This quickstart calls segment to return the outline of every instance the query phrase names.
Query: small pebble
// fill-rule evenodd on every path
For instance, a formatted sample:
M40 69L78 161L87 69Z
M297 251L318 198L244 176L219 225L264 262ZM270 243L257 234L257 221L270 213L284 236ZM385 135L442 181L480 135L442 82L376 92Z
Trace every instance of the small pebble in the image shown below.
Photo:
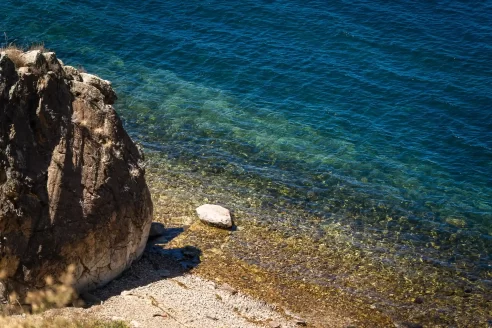
M152 315L154 316L152 317L159 317L166 318L169 316L165 313L156 313Z
M284 308L284 312L287 316L294 317L295 315L294 313L289 310Z
M291 317L294 321L296 325L301 326L307 326L307 325L306 321L289 310L285 309L284 310L285 314Z
M215 283L211 281L207 282L206 283L206 284L208 288L213 290L216 289L217 289L217 287Z
M130 323L130 326L133 328L138 328L143 326L138 322L134 320L133 319Z
M224 283L224 284L220 286L220 289L225 291L228 292L233 295L237 294L238 291L234 288L228 284L226 283Z
M281 328L281 325L276 321L272 321L270 322L269 323L269 327L274 328Z

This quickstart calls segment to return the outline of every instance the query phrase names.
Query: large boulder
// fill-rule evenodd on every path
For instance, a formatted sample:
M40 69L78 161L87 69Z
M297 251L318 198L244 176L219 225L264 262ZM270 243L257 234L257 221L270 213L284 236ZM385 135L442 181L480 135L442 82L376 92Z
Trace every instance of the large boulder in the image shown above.
M15 292L23 296L28 289L44 287L46 276L59 276L71 265L75 265L75 286L80 292L105 284L117 276L142 254L148 237L152 214L152 203L144 176L143 156L122 127L122 123L111 105L116 98L110 83L95 76L81 73L58 60L55 54L32 51L26 53L11 51L0 53L0 270L4 277L5 293Z

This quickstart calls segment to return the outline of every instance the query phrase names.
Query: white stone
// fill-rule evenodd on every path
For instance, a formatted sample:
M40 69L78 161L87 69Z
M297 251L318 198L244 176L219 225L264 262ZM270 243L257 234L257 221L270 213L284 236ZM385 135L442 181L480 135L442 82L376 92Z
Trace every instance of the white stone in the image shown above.
M196 211L201 221L208 224L222 228L232 228L232 221L229 210L219 205L206 204L197 208Z
M137 321L133 320L132 320L130 323L131 327L134 328L138 328L143 326Z
M124 321L124 318L122 317L116 316L111 317L111 320L114 321Z
M233 295L237 294L238 291L234 288L228 284L226 283L224 283L221 287L220 285L220 289L225 291Z

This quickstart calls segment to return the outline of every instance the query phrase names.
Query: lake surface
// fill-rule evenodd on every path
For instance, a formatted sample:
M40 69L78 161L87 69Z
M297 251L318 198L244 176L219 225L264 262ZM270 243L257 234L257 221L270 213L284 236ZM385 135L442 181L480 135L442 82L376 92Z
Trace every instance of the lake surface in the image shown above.
M319 0L171 1L64 1L47 0L25 1L5 0L0 13L0 32L6 34L2 44L14 42L22 46L41 41L67 64L78 66L111 81L119 97L115 106L132 138L143 144L149 153L157 154L188 172L221 177L237 195L248 184L261 201L258 208L279 213L288 212L293 208L317 219L315 223L303 221L303 216L265 215L263 224L282 225L288 233L303 235L318 243L326 237L326 227L335 224L352 238L351 243L363 250L400 257L410 256L453 273L449 278L480 286L472 290L482 296L492 292L492 1L323 1ZM477 304L490 307L490 297L484 296Z

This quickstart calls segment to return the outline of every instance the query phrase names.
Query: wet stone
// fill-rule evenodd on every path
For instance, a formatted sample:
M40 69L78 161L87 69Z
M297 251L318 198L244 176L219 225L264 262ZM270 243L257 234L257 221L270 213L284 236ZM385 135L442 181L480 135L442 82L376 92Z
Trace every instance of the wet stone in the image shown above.
M152 222L149 234L149 238L154 238L159 237L165 234L166 233L165 228L163 224L158 222Z

